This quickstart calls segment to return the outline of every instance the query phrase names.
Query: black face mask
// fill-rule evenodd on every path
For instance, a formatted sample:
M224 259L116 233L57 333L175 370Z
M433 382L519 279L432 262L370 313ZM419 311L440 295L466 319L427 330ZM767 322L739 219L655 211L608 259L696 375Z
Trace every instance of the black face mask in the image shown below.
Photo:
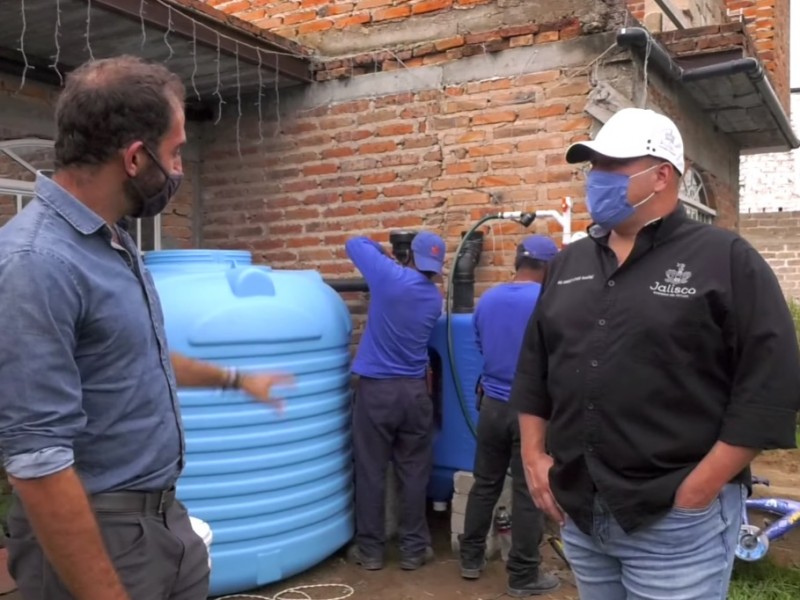
M145 151L149 154L154 163L163 174L165 179L159 190L153 191L146 190L141 183L137 183L136 178L129 178L130 185L136 193L140 200L138 210L129 216L136 218L145 218L152 217L162 212L171 199L177 192L181 184L183 178L183 174L172 174L167 171L152 151L146 146L144 146Z

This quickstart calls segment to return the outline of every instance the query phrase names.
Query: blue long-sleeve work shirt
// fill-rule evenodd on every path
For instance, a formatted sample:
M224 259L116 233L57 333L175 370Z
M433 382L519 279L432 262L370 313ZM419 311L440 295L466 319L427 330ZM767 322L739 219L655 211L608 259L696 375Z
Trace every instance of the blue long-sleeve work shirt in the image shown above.
M50 179L40 174L36 182L34 201L0 230L0 445L8 474L23 479L45 476L73 465L89 493L119 490L159 491L174 484L183 465L183 437L174 376L167 346L160 303L152 281L131 238L120 230L120 246L113 242L110 228L101 218Z
M512 383L516 369L525 331L540 295L541 287L537 282L510 282L495 286L483 294L473 316L473 323L478 344L484 359L484 366L481 381L485 394L498 400L507 401L510 396Z
M419 378L424 377L428 361L428 342L434 326L442 311L443 297L435 283L417 270L402 266L383 253L381 246L365 237L357 237L346 241L346 253L367 281L371 296L366 325L352 368L353 372L361 376L379 379L399 377Z

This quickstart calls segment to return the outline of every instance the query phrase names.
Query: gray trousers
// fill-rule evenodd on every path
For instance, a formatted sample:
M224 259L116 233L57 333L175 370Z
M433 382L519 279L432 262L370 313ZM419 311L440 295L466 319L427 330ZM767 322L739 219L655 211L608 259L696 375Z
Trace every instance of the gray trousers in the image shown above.
M108 553L129 595L132 600L207 600L209 579L208 553L202 539L193 531L186 509L176 500L164 514L142 514L98 513L97 518ZM8 517L8 534L6 540L9 570L24 600L74 600L46 558L34 535L19 499L15 496Z
M400 515L398 531L402 556L413 557L421 555L431 543L426 517L427 488L431 472L433 408L425 379L396 378L379 380L361 377L358 381L353 412L353 437L355 464L356 541L363 557L379 559L383 557L385 542L385 486L387 465L392 460L399 485L400 495Z

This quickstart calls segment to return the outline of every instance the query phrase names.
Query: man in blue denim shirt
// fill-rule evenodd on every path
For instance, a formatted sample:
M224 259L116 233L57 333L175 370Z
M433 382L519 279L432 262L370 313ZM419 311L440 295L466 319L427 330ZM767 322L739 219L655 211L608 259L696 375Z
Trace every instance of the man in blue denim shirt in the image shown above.
M128 57L90 62L72 73L57 104L56 171L52 179L40 174L36 182L36 198L0 231L0 385L0 447L15 494L9 518L9 567L25 600L128 600L137 599L205 600L208 589L207 553L201 539L193 532L186 510L174 499L174 485L184 464L184 441L175 386L237 387L266 402L278 378L265 375L247 376L169 353L159 301L152 281L130 236L115 224L125 217L147 217L160 213L177 190L182 174L180 151L185 142L182 83L165 68Z

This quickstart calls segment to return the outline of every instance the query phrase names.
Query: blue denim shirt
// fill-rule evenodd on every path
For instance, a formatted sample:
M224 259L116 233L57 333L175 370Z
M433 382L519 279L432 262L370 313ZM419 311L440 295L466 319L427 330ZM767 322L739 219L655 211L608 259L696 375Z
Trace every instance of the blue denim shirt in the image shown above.
M174 376L167 346L160 303L152 281L131 238L123 231L118 232L122 247L112 242L111 230L101 218L50 179L40 174L36 180L35 200L0 230L0 447L8 474L22 479L46 476L73 465L90 494L116 490L158 491L173 486L183 466L184 443Z

